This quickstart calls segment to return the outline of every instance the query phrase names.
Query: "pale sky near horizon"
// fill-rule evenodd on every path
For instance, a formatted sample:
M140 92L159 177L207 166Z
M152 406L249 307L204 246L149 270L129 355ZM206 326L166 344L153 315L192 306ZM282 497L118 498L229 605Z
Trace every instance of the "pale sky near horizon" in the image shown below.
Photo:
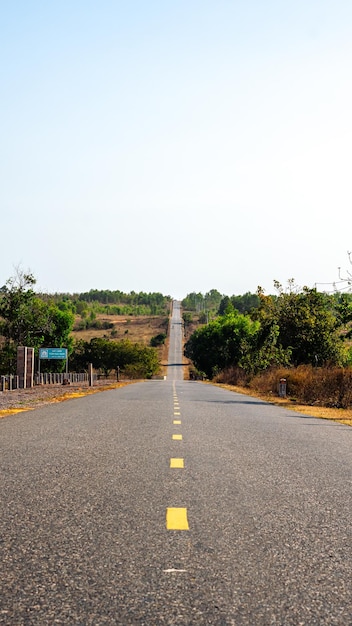
M80 292L92 289L158 291L180 299L191 291L204 292L215 289L226 295L254 292L259 285L272 294L274 280L296 279L297 284L332 290L339 268L352 270L346 252L352 249L351 215L352 113L352 0L147 0L99 0L47 2L43 0L0 0L1 111L0 188L0 287L14 272L15 265L34 272L38 289L49 292Z

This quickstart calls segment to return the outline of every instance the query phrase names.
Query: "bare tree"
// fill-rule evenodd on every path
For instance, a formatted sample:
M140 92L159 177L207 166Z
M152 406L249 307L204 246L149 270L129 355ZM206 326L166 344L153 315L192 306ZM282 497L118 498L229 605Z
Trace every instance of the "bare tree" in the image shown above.
M345 282L350 286L352 286L352 272L347 269L346 271L345 269L345 275L342 275L341 268L341 267L338 268L339 274L339 279L344 282ZM347 252L348 257L350 265L352 266L352 252Z

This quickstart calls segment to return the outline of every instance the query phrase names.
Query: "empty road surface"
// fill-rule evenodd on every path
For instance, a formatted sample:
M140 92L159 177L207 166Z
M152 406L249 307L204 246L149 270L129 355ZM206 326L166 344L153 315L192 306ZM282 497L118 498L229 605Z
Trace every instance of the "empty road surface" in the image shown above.
M144 382L8 417L0 421L1 516L0 521L0 623L8 625L76 625L206 625L220 626L302 625L352 625L351 494L352 460L352 428L302 415L200 382L182 381L181 314L176 303L171 324L169 367L166 380Z

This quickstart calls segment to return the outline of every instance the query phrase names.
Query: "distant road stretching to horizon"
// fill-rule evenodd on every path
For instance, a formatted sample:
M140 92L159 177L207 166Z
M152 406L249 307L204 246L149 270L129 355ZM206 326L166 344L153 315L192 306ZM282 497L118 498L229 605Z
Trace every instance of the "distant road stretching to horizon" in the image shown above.
M16 626L199 625L225 626L352 625L352 536L351 529L352 429L344 425L301 415L253 398L199 382L183 380L182 353L182 322L179 303L175 302L170 327L170 345L167 380L146 381L17 414L0 421L1 468L0 567L0 624Z

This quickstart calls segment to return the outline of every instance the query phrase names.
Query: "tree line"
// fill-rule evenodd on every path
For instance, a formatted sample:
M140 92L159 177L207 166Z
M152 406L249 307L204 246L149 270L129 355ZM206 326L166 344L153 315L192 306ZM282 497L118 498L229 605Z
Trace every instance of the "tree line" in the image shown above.
M255 300L245 297L249 309L242 313L235 306L240 302L235 298L222 299L216 317L207 324L195 330L185 345L185 355L190 358L199 372L211 378L227 368L235 366L241 368L247 373L254 374L274 366L297 366L301 364L310 364L315 366L342 365L352 365L351 331L352 315L352 295L346 293L329 295L307 287L300 289L290 280L287 291L275 280L276 295L266 295L259 287Z
M125 293L119 290L102 290L92 289L87 292L73 294L65 293L56 293L48 297L55 302L59 302L64 301L71 304L73 309L79 314L92 309L97 313L104 313L110 315L162 315L168 312L170 308L171 297L163 295L159 292L135 292ZM44 293L41 297L45 298Z

